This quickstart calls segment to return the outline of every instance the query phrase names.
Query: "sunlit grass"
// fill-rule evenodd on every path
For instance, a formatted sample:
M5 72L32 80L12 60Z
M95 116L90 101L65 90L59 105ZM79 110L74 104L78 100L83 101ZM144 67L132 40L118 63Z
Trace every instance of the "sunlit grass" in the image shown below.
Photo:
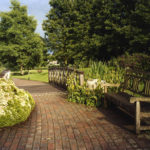
M15 78L24 79L29 80L40 81L44 82L48 82L48 70L42 70L42 72L40 73L36 70L30 70L30 73L28 74L23 75L19 75L19 72L12 72L12 76L10 77Z

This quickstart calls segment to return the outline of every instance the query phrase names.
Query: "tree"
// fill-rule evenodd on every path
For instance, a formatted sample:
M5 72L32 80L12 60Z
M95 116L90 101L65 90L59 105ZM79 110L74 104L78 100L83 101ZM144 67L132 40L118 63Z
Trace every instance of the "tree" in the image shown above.
M19 67L22 73L23 68L24 69L29 69L34 67L40 65L43 55L42 49L43 51L43 42L39 35L35 33L36 25L37 25L36 21L33 16L28 16L27 11L27 7L25 6L21 6L19 1L17 0L11 0L11 4L10 9L12 9L8 12L1 12L0 15L0 54L1 52L0 60L9 67L18 69Z
M48 45L49 43L49 49L51 49L58 60L60 60L66 63L67 64L69 55L68 51L66 47L67 43L67 33L65 29L66 25L66 21L65 23L64 18L66 14L66 12L68 12L67 4L66 2L68 1L55 0L51 0L50 3L51 7L52 7L48 15L47 16L48 19L43 22L43 28L46 32L46 36L48 36L49 40ZM66 17L67 19L67 16Z
M41 38L44 44L43 55L43 59L42 66L44 66L48 65L49 55L49 47L48 46L49 42L46 37L42 38Z
M125 28L124 32L126 36L129 40L130 49L129 47L128 51L131 53L136 53L134 52L143 53L150 55L150 1L144 0L135 0L137 1L132 0L132 4L130 1L130 12L131 12L129 16L128 15L129 21L127 28Z
M75 63L79 61L92 59L103 60L107 61L113 57L117 57L127 52L130 54L139 52L141 53L150 54L150 15L150 1L144 0L86 0L50 0L51 10L47 15L47 19L43 23L43 28L45 31L45 33L49 40L49 45L50 49L54 52L54 56L59 60L67 64L71 63Z
M47 14L47 18L48 19L43 22L43 28L46 32L45 34L48 36L50 49L53 51L56 58L57 59L63 62L65 62L66 65L70 63L74 63L75 60L81 60L88 49L89 38L88 34L89 26L88 20L89 20L90 3L83 0L80 1L76 0L68 0L70 1L64 0L65 1L59 0L51 0L50 2L51 8L50 12Z
M113 0L115 1L109 0L111 1L105 0L96 0L93 4L93 10L91 26L91 33L92 37L91 41L98 43L97 46L93 47L96 50L95 53L98 59L108 60L109 59L113 57L116 57L125 53L128 52L129 54L138 52L143 53L150 54L150 50L149 52L150 46L150 28L149 30L150 22L150 1L144 0Z

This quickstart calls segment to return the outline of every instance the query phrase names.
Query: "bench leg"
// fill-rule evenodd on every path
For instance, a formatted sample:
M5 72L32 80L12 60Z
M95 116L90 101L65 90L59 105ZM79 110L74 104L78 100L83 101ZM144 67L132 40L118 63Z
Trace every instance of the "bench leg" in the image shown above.
M108 103L106 97L104 95L104 108L108 108Z
M107 93L107 87L105 85L104 90L104 108L107 108L108 107L108 103L106 98L105 93Z
M136 103L136 134L139 134L140 132L140 102L138 100Z

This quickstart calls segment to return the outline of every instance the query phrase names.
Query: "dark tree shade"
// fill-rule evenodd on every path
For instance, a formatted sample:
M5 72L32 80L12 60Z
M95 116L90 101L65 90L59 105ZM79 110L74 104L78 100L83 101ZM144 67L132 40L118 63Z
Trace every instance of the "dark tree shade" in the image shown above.
M141 52L146 54L150 54L150 1L146 0L83 0L50 0L51 10L47 15L47 19L43 23L43 28L49 40L49 45L50 49L54 52L54 56L59 60L63 62L69 63L73 63L77 61L93 59L104 60L108 60L113 57L116 57L125 53L134 53Z

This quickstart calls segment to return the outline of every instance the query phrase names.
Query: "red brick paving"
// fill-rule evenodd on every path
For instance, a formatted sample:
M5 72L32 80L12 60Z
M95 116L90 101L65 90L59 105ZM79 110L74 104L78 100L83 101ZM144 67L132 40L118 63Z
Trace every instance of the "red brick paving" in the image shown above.
M134 122L123 114L116 110L108 109L106 110L101 108L99 109L86 107L86 106L68 102L65 99L65 94L64 92L53 87L48 84L42 82L22 80L18 79L14 79L14 81L18 87L23 88L29 91L33 96L36 102L36 106L31 115L26 122L20 124L13 127L6 128L0 129L0 150L150 150L150 141L143 139L139 138L132 132L124 128L124 125L127 125Z

